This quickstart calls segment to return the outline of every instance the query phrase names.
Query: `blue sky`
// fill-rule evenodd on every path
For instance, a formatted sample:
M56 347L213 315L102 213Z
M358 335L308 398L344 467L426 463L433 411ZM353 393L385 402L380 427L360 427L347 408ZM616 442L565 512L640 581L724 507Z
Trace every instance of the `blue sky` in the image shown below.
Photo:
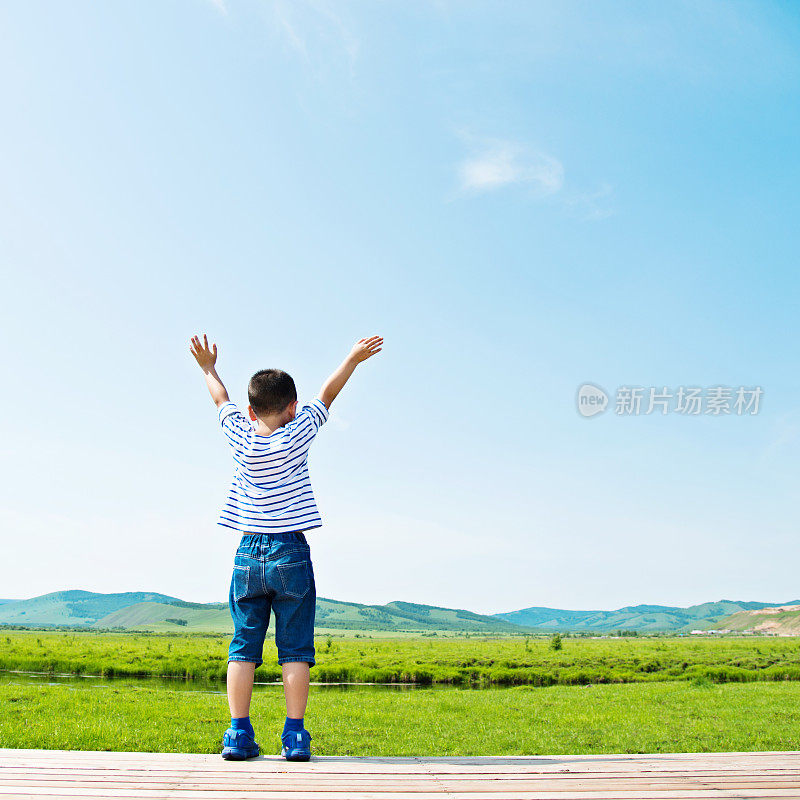
M256 369L275 365L293 373L303 398L310 398L357 338L379 332L387 339L383 353L357 370L312 449L310 468L325 526L312 534L318 590L324 596L372 603L401 599L494 612L534 605L603 609L637 603L686 604L716 599L796 600L800 380L797 375L797 186L800 175L800 16L790 4L762 2L281 3L243 0L50 4L25 0L0 7L0 99L6 112L0 131L0 261L4 272L2 441L0 597L26 597L59 589L154 590L202 602L226 598L235 537L214 524L232 466L200 373L187 351L191 334L207 331L220 348L219 370L234 400L244 404L246 381ZM765 393L758 416L579 416L574 393L587 380L603 386L762 386Z

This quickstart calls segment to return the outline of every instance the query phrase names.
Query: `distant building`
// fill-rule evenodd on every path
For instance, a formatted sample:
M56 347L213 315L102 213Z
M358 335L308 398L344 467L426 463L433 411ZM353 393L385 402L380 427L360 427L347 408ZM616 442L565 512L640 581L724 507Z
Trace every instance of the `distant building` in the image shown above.
M724 634L728 634L732 632L730 629L717 629L701 630L698 629L690 631L690 635L707 635Z

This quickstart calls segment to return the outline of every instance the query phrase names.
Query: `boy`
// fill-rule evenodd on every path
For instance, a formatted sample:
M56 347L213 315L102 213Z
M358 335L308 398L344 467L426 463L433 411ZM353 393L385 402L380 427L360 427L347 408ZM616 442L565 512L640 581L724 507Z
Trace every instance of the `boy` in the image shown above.
M248 389L250 424L231 401L216 371L217 344L210 348L205 334L202 342L193 336L190 350L204 374L224 432L232 448L236 472L218 522L242 535L235 559L229 601L235 631L228 653L227 688L232 724L223 737L222 758L239 761L260 754L249 715L255 668L262 663L262 650L271 611L275 616L275 637L282 673L287 712L282 738L282 755L290 761L308 761L311 735L303 727L309 687L309 669L314 663L314 624L316 593L309 547L303 532L322 525L309 480L307 453L319 427L328 419L328 409L359 363L380 352L383 339L377 336L361 339L322 387L317 399L297 410L297 393L292 377L278 369L261 370L251 378Z

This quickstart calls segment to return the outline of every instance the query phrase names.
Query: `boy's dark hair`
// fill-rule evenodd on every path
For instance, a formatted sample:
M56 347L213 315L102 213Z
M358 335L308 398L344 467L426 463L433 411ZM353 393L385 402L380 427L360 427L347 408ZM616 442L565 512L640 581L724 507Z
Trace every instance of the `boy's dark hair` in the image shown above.
M250 405L256 413L268 414L282 411L291 403L298 399L295 384L291 376L279 369L267 369L256 372L250 380L248 387L248 396Z

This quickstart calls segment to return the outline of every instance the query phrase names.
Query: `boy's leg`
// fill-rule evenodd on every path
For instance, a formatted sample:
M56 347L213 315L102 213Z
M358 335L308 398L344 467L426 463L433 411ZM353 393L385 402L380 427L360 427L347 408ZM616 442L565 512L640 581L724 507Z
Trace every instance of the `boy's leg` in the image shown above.
M291 661L282 664L282 677L287 713L287 717L295 719L302 719L305 715L309 691L310 679L310 663L299 661Z
M234 625L234 634L229 647L227 670L227 692L231 715L231 724L223 737L222 757L229 760L238 760L258 756L259 748L249 716L249 709L251 703L255 668L262 663L262 648L270 616L271 602L269 594L264 591L262 569L260 557L260 537L255 535L245 535L236 554L229 597L229 605Z
M254 679L255 662L237 661L229 661L227 667L227 692L229 705L232 719L249 717Z
M312 563L308 546L302 534L294 534L277 553L269 583L276 588L271 607L275 614L275 639L282 671L287 714L282 735L282 753L287 760L306 761L310 758L310 734L305 728L304 719L310 684L309 668L315 663L314 624L316 595Z

